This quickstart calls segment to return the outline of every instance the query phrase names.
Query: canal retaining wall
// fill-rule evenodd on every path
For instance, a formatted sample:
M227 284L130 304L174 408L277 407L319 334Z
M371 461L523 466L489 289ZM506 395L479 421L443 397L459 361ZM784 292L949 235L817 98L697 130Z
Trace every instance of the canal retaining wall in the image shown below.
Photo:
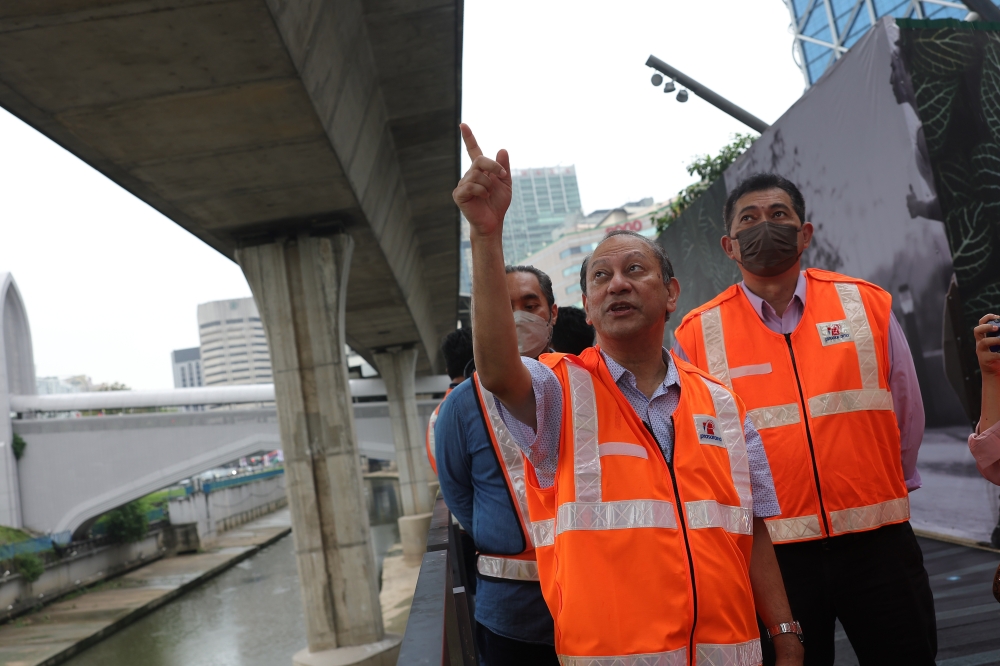
M185 496L169 498L169 519L172 526L179 529L193 525L197 535L197 544L188 539L188 550L195 550L205 547L215 541L221 533L284 507L287 503L284 470L279 468L248 477L228 479L203 483ZM177 552L185 552L183 547Z
M110 577L120 574L158 559L163 553L160 531L154 531L136 543L116 543L75 551L72 544L66 547L68 554L59 560L47 563L41 576L35 582L28 582L20 574L3 572L0 578L0 618L6 619L18 615L55 597L59 597Z

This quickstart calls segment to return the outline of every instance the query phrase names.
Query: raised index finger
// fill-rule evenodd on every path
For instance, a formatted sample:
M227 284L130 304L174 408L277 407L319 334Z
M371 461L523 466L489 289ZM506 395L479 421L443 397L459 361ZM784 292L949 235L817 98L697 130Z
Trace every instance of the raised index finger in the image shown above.
M461 123L460 126L461 133L469 156L472 161L475 161L478 157L484 155L478 144L469 126L465 123Z

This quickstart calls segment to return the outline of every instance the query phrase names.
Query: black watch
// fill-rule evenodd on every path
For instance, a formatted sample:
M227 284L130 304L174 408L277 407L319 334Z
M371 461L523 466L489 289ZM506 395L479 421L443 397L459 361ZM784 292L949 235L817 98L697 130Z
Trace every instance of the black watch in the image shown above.
M800 623L794 620L787 623L781 623L767 629L768 637L773 640L774 637L783 634L795 634L800 642L804 644L804 640Z

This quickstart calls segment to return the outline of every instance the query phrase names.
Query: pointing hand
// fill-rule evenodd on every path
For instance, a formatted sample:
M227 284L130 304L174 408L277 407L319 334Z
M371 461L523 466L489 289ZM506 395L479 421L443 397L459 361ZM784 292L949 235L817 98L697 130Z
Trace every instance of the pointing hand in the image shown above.
M512 184L508 153L504 148L499 151L495 160L485 157L468 125L462 123L460 128L472 165L453 192L453 198L470 224L472 232L482 236L501 232L504 216L510 204L512 195Z

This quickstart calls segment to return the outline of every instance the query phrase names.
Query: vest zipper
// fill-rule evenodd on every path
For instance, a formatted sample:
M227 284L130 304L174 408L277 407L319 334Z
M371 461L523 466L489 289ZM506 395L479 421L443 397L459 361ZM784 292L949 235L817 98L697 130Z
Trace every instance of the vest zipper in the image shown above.
M693 558L687 532L685 515L674 468L672 462L667 459L663 449L650 425L643 420L645 426L656 443L667 467L671 478L675 499L680 521L680 526L686 551L691 577L691 584L693 603L693 614L692 625L689 640L689 647L688 652L690 663L694 663L694 638L698 615L698 601ZM673 424L673 415L671 419Z
M799 394L803 420L805 427L810 453L820 510L820 514L827 537L831 536L823 501L815 454L813 441L809 424L801 381L797 370L797 366L789 333L784 335L793 367L793 373L795 376Z

